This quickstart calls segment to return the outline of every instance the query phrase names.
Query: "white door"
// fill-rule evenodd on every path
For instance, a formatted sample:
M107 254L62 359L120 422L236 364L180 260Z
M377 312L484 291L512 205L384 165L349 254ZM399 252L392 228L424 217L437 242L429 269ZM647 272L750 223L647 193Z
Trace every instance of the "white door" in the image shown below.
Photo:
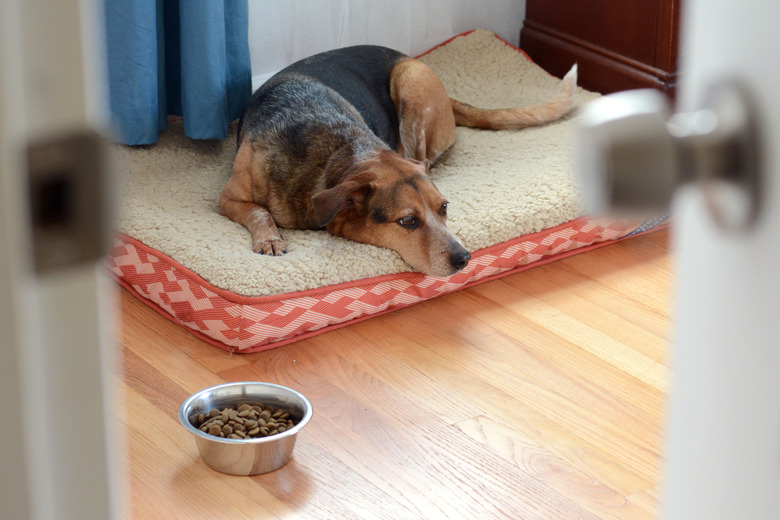
M759 131L763 146L763 208L755 227L745 232L726 232L715 225L704 204L702 189L692 188L679 192L675 203L676 225L674 244L679 259L673 358L673 378L666 457L664 517L671 519L765 519L780 519L780 99L778 95L780 72L780 3L761 0L688 0L684 2L681 82L678 111L695 110L708 86L731 77L743 82L754 96L760 112Z
M664 96L654 91L634 91L605 96L583 108L579 121L579 164L586 200L592 210L647 209L672 203L675 224L673 245L678 261L673 344L671 397L668 415L665 476L662 504L665 518L684 520L780 519L780 100L777 94L780 72L779 44L780 3L761 0L687 0L683 3L682 54L677 114L671 117Z
M117 457L108 426L111 389L107 367L111 359L105 324L111 303L108 294L110 283L101 272L93 250L96 229L91 223L107 222L102 214L84 213L85 199L101 179L100 162L94 154L94 127L100 125L99 76L95 51L101 47L95 37L102 2L95 0L3 0L0 4L0 410L5 424L0 430L0 517L12 519L109 519L118 517L116 474L111 461Z

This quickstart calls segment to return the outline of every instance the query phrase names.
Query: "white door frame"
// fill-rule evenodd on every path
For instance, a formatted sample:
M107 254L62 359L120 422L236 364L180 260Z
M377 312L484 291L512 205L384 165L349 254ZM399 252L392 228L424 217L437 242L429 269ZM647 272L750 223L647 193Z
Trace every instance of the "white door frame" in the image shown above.
M118 519L122 502L118 494L117 450L111 425L117 420L108 407L114 404L110 374L113 355L107 327L111 307L113 288L94 260L37 274L33 266L26 156L27 144L32 140L102 127L101 74L96 53L100 50L102 3L96 0L3 0L0 4L0 345L0 413L11 420L0 432L0 499L3 517L18 519Z

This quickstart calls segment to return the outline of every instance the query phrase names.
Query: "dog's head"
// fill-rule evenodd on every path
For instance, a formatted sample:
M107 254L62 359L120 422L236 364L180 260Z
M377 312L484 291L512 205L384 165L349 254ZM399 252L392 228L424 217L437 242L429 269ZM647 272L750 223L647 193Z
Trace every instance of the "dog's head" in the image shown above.
M428 175L428 163L403 158L394 152L382 151L375 158L360 163L336 185L315 194L312 198L314 217L318 226L327 228L332 234L345 237L356 241L393 249L415 270L434 276L449 276L463 269L470 259L470 254L446 226L448 202L438 190Z

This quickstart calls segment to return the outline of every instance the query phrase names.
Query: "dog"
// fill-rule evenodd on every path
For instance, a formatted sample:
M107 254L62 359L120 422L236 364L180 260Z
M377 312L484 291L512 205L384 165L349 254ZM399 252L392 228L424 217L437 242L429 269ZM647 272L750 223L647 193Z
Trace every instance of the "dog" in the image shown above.
M413 270L432 276L449 276L462 270L470 261L470 253L446 225L448 202L429 177L431 165L455 143L455 125L494 130L515 129L544 124L560 119L571 109L576 85L576 64L562 80L556 94L539 106L502 109L479 109L450 98L437 74L421 61L381 46L361 45L329 51L298 61L275 75L252 94L239 120L236 155L232 173L219 198L220 213L250 230L255 253L283 256L287 251L278 228L326 229L330 234L395 250Z

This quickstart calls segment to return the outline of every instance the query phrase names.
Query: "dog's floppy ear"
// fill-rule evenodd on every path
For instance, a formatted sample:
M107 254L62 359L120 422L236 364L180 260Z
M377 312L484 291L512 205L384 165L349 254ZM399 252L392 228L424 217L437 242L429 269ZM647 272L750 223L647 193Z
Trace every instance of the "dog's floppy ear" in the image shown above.
M363 203L371 188L370 183L376 179L376 175L369 171L365 171L347 178L332 188L321 191L311 197L315 223L316 227L323 227L333 220L338 213L348 204L356 208Z

